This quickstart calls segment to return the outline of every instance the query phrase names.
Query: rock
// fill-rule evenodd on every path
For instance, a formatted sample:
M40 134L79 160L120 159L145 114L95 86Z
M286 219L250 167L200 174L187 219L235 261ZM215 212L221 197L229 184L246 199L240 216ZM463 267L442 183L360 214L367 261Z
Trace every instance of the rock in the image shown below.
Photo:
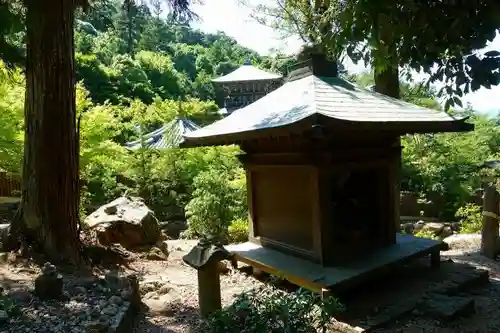
M103 309L108 306L108 302L105 300L99 300L98 304L99 308Z
M156 298L158 297L158 293L155 291L149 291L151 292L147 292L143 297L145 299L151 299Z
M424 221L420 220L413 224L413 228L414 232L420 231L426 223Z
M110 325L110 321L108 317L105 315L101 315L98 319L98 320L90 322L85 326L85 332L88 333L93 333L108 332L108 329Z
M168 259L169 253L170 255L169 250L168 242L163 240L163 241L158 242L156 245L156 246Z
M148 307L150 312L153 314L167 314L171 312L172 308L176 305L180 303L181 299L179 293L178 293L172 289L169 293L163 295L159 295L155 292L156 296L144 300L144 304Z
M46 262L42 268L42 274L46 276L57 276L57 268L53 265L48 262Z
M455 222L451 223L451 229L455 232L459 232L461 228L461 223L459 222Z
M81 286L77 286L73 289L76 295L77 294L85 294L87 293L87 289L85 287Z
M121 293L120 297L124 300L127 301L131 299L132 293L130 290L123 290Z
M63 283L63 279L61 275L59 275L55 266L49 263L45 263L42 269L42 274L38 276L35 280L35 294L42 299L60 299L63 295L62 291Z
M402 231L406 232L405 233L410 235L413 234L414 228L414 224L410 222L406 222L408 223L404 223L401 227L402 227Z
M449 236L443 239L444 242L448 244L450 250L473 250L471 251L479 250L481 245L481 234L457 234Z
M430 232L434 234L435 235L439 235L445 227L443 223L433 222L429 222L424 225L421 230L424 232Z
M153 260L164 261L168 259L168 254L166 257L165 255L161 250L155 247L153 247L146 256L147 259L149 260Z
M17 303L26 304L30 303L32 301L33 297L32 293L26 290L20 289L15 289L8 292L7 296L11 299L17 302Z
M453 231L451 227L449 226L445 226L439 235L441 238L445 238L450 236L453 235Z
M114 295L112 296L108 299L108 301L111 305L112 304L119 306L123 304L123 299L121 297Z
M426 301L423 310L425 314L432 317L436 319L446 320L450 320L461 316L470 315L475 313L475 303L473 297L453 296L444 295L440 294L434 294Z
M86 218L85 221L89 228L96 231L99 242L104 245L110 245L114 243L118 243L126 248L132 248L140 246L155 244L159 239L161 235L158 222L152 211L146 206L141 198L129 197L121 197L101 207Z
M109 316L113 316L117 314L119 310L119 308L117 305L113 304L109 304L108 306L103 309L102 308L102 313Z
M9 320L9 316L6 311L0 310L0 323L4 323Z
M178 220L179 221L174 221L162 222L161 225L161 229L162 229L166 232L167 236L173 239L178 239L183 231L187 230L188 229L188 225L186 221Z

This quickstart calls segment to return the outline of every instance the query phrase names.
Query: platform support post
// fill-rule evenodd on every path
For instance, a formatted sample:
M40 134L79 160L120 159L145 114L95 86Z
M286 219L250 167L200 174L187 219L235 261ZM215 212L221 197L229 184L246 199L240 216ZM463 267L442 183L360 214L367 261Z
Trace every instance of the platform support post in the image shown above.
M441 260L440 251L435 251L431 253L431 267L434 268L439 268Z

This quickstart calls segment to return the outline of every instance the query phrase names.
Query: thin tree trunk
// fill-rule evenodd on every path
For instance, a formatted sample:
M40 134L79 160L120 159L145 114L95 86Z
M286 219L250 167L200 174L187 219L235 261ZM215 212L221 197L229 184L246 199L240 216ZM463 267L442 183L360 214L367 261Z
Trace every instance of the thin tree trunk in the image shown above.
M398 57L396 53L394 36L390 17L384 14L377 14L375 25L375 34L379 40L379 44L372 54L375 64L385 63L384 68L377 68L380 66L375 66L374 73L375 91L388 96L399 99L400 97L399 72L398 66L399 64Z
M80 260L80 242L78 236L79 217L78 212L79 203L78 172L78 141L76 127L74 48L73 26L75 3L71 0L27 0L27 50L25 114L25 140L23 170L23 188L20 212L13 228L21 231L27 242L46 255L51 262L78 264Z

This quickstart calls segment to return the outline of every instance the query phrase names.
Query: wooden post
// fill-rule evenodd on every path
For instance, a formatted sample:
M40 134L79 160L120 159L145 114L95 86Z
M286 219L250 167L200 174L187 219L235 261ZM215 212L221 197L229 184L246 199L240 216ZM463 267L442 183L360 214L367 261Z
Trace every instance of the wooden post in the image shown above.
M481 254L491 259L495 259L497 252L497 240L499 236L499 223L498 219L499 209L499 195L494 186L490 185L486 185L484 190L483 205L483 221L481 239Z
M202 239L197 245L192 248L190 252L183 257L183 261L191 267L196 269L198 274L198 288L200 312L203 317L207 317L217 311L221 309L221 296L219 272L219 263L223 260L233 260L232 254L227 251L220 243L213 240Z
M220 282L218 266L218 261L214 261L209 264L198 270L198 286L199 302L200 312L203 317L207 317L211 314L221 309L221 297Z

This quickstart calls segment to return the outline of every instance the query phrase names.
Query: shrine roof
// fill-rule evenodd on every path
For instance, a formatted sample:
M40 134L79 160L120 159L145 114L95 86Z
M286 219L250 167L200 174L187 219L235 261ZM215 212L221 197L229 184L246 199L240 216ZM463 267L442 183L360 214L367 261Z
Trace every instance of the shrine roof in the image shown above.
M176 118L158 129L144 135L142 141L141 139L126 143L125 146L130 149L134 150L142 148L159 149L175 148L179 146L184 139L184 135L200 128L190 120L183 118Z
M236 82L252 81L267 80L274 80L281 79L283 75L268 72L258 68L251 65L245 64L228 74L214 79L212 81L217 83Z
M205 139L211 138L212 144L220 144L225 137L237 135L240 139L251 132L290 125L314 115L320 115L337 120L358 123L391 123L406 124L417 123L427 125L431 130L420 130L416 132L440 132L473 130L473 125L464 123L467 118L456 118L444 112L421 107L362 88L340 78L336 77L319 77L312 74L286 83L282 86L251 104L235 111L227 117L212 124L190 133L186 134L184 146L191 146L204 143ZM218 137L214 142L213 137Z

